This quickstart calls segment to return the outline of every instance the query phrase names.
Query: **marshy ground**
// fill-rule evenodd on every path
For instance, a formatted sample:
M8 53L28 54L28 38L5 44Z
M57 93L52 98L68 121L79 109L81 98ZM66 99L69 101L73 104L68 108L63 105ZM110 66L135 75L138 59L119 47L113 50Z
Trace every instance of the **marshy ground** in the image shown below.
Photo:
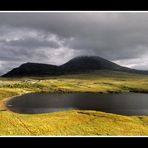
M61 92L59 93L68 92L66 93L75 92L105 93L131 92L139 92L148 93L148 76L144 75L132 74L119 72L101 71L97 71L95 72L86 74L72 75L53 77L46 77L14 78L0 78L0 135L4 136L5 135L87 135L94 135L98 136L105 135L103 136L110 135L148 135L148 116L124 116L113 114L95 111L81 111L77 110L60 112L50 113L45 114L31 115L19 114L8 111L5 107L5 101L10 97L27 93L36 92L47 92L52 93Z

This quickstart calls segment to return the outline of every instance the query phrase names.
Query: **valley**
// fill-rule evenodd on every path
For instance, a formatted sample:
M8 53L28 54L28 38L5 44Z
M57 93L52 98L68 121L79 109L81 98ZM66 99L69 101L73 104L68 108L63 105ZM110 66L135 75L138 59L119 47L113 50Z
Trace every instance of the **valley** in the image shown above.
M57 93L68 93L75 92L79 93L83 92L92 93L110 93L131 92L148 93L148 76L146 75L115 71L103 70L97 70L92 72L80 74L67 75L42 77L30 77L12 78L0 77L0 120L1 118L0 127L0 135L66 135L97 135L95 136L102 135L148 135L148 116L124 116L108 113L96 111L91 111L75 110L59 112L42 114L31 115L24 114L20 114L9 111L5 106L5 102L10 98L14 96L21 95L28 93L42 92Z

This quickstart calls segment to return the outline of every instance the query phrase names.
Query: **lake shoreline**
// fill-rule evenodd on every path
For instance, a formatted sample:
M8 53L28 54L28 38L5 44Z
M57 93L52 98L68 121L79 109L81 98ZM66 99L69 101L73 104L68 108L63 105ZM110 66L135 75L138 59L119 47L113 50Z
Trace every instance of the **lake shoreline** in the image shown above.
M32 93L28 93L15 96L5 99L4 103L5 107L6 110L17 112L17 110L15 111L15 104L12 103L16 100L19 104L26 99L28 105L30 104L32 106L32 110L43 107L41 108L44 110L43 114L44 113L53 112L66 111L70 109L68 108L75 108L79 110L87 110L102 111L110 113L123 115L126 116L147 116L147 112L141 110L139 109L143 109L143 106L141 102L143 102L147 100L147 98L146 93L127 92L115 93L75 93L77 92L69 93L63 93L57 92L59 93L39 92L30 92ZM68 104L69 98L72 102L76 102L72 105L72 103L69 104L71 106L67 106ZM64 102L62 101L66 101L66 106L62 106ZM49 102L52 101L50 104L52 106L48 106L47 102ZM132 102L134 102L138 102L137 105L134 103L134 107ZM47 105L44 108L42 105L43 103ZM126 106L131 106L132 108L127 108L126 110ZM109 109L108 110L103 110L104 107ZM58 109L59 108L57 111L56 107L59 103ZM79 105L84 107L79 109ZM54 105L56 110L52 111L52 107L54 110ZM27 110L27 106L23 106L26 107L23 109ZM39 104L42 106L35 106L37 105L35 104ZM57 100L58 98L60 102L56 102ZM103 106L101 105L101 101L104 105ZM137 113L139 114L136 114L136 109L137 107ZM19 113L23 114L23 111ZM146 101L144 104L147 105ZM120 104L116 105L118 104L120 100ZM93 107L88 107L91 105ZM116 111L114 113L113 109L114 110ZM118 110L120 111L118 113L117 109ZM85 98L87 98L86 102ZM106 107L104 106L106 103ZM50 110L49 111L45 111L46 110ZM75 105L77 106L73 106L73 105ZM141 98L140 100L138 99ZM35 113L30 113L33 114Z
M47 94L45 93L54 94L58 94L56 93L61 94L69 94L76 93L80 94L84 93L93 94L115 94L130 93L141 93L148 94L148 92L143 91L139 92L141 91L134 91L130 90L132 91L119 91L121 92L117 91L103 92L76 92L78 91L74 92L76 91L67 92L61 91L63 92L59 91L55 92L41 91L37 92L39 91L35 92L26 92L19 95L17 95L10 97L0 100L0 112L3 111L8 111L13 112L7 107L6 103L7 105L7 102L16 97L20 97L24 95L31 94L37 94L35 93L39 94L43 93Z

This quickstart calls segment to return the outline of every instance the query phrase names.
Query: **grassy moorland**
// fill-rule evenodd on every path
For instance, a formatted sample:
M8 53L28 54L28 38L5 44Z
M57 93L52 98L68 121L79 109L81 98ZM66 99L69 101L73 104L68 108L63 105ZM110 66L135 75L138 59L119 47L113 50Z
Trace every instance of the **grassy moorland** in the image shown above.
M38 77L22 78L0 78L0 135L148 135L148 117L144 116L123 116L119 115L100 112L92 111L78 111L80 110L51 113L44 114L32 115L19 114L8 111L5 107L5 101L10 97L27 93L34 92L48 92L52 93L57 92L68 92L66 93L75 92L92 92L103 93L126 92L131 92L129 91L138 92L148 92L148 76L144 75L133 74L118 72L101 71L97 71L92 73L87 74L71 75L55 77L46 77L42 78Z

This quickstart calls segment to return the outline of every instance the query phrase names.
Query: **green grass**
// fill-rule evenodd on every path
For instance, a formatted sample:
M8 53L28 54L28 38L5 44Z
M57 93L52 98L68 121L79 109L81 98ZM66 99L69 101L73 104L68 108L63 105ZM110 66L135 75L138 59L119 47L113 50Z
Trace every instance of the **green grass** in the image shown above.
M148 76L144 75L129 74L127 73L115 72L102 71L98 72L87 74L72 75L55 77L46 77L42 79L40 78L31 78L11 79L0 79L0 89L6 90L8 89L11 91L15 90L16 93L25 92L96 92L100 93L117 92L127 92L131 91L140 92L148 92Z
M136 116L122 116L114 114L92 111L69 111L52 113L35 115L31 115L17 114L6 110L5 105L5 101L10 97L27 93L36 92L47 92L52 93L61 92L59 93L68 92L66 93L75 92L108 93L123 92L143 92L148 93L148 76L144 75L133 74L118 72L101 71L97 71L92 73L87 74L71 75L55 77L44 77L16 78L0 78L0 135L148 135L148 117L144 116L140 117Z

